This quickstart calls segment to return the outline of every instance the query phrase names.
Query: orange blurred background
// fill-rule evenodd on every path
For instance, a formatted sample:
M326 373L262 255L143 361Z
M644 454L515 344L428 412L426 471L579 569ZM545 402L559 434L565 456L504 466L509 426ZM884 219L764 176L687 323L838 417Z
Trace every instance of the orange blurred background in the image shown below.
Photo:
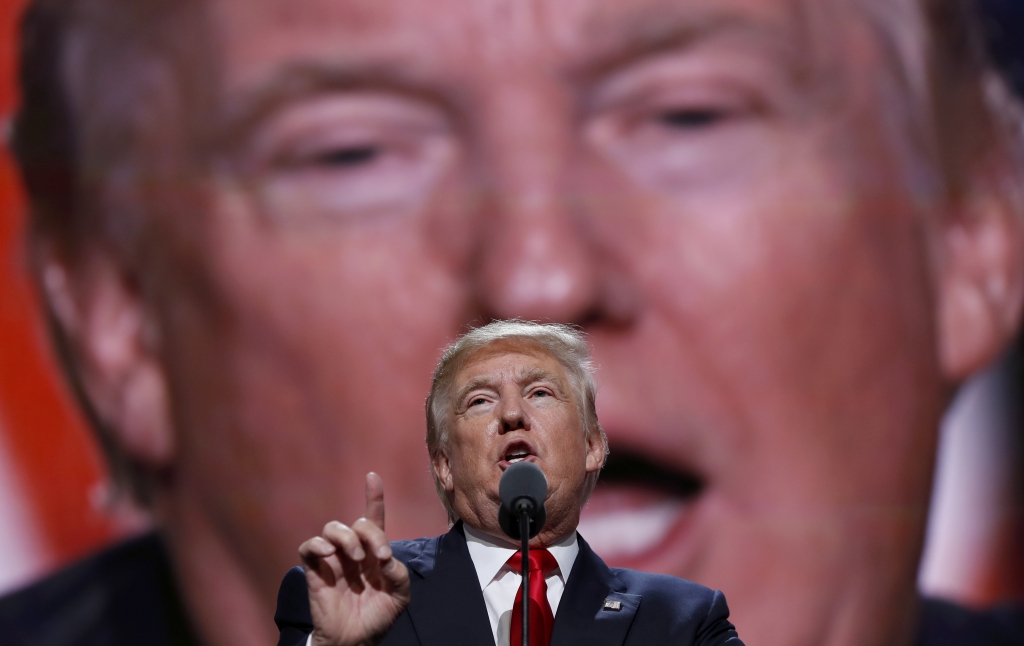
M23 235L25 204L13 162L5 146L0 152L0 488L0 527L5 562L0 563L0 590L6 590L65 563L111 540L117 532L101 510L106 481L101 458L63 382L46 337L45 327L28 274ZM0 121L6 138L12 111L16 105L17 26L24 0L0 0Z

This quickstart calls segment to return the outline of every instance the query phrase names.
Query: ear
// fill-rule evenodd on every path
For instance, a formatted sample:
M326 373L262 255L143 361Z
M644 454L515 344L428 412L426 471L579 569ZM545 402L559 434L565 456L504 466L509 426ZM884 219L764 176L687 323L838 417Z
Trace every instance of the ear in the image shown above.
M586 473L592 473L600 470L604 465L608 451L607 450L607 440L604 431L591 432L588 442L586 457L585 468Z
M83 393L105 431L135 460L155 468L167 466L174 456L174 441L168 403L168 391L162 366L158 360L155 324L146 317L138 292L121 267L103 252L84 250L72 262L60 256L49 245L42 245L35 250L42 289L60 335L64 340Z
M442 450L432 459L432 465L436 477L444 489L446 493L450 494L454 492L454 484L449 461L447 456Z
M1014 337L1020 323L1022 301L1024 297L1024 227L1021 220L1023 216L1008 197L995 189L974 198L957 214L941 225L937 298L939 356L942 368L947 377L954 382L962 381L994 359Z

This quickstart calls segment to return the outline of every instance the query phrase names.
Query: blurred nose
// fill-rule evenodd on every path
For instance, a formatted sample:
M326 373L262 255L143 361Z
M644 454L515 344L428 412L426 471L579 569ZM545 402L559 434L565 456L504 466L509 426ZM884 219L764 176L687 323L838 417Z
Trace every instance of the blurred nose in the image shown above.
M480 243L477 248L474 277L478 299L487 317L504 319L517 317L522 319L581 323L593 315L599 295L598 279L592 249L583 230L580 214L571 212L568 177L571 117L554 92L536 88L514 87L494 99L490 107L488 169L493 175L486 180L491 198L486 205Z

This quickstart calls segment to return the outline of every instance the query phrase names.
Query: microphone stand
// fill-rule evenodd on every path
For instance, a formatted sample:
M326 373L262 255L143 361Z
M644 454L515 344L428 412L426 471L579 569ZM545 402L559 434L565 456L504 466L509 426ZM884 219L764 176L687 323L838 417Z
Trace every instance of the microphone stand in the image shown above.
M522 603L522 646L529 646L529 602L530 580L529 542L531 535L531 523L534 527L534 534L539 533L546 520L544 504L548 491L547 480L542 470L536 465L530 462L521 462L510 465L504 472L499 483L499 496L502 502L498 510L498 520L504 532L513 540L519 538L521 545Z
M523 592L522 601L522 646L529 646L528 634L529 624L528 610L529 596L529 561L528 556L530 535L529 530L530 514L533 506L530 501L524 498L516 502L516 510L519 515L519 523L521 542L521 559Z

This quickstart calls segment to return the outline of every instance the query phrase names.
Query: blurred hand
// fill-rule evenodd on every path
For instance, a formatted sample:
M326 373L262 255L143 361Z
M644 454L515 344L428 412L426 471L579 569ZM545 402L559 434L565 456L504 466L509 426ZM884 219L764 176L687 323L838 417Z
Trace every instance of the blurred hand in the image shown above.
M370 472L366 477L366 514L350 527L336 521L328 522L320 536L309 539L300 546L299 550L305 569L313 624L312 645L317 646L352 646L378 643L410 601L409 573L406 566L394 557L384 532L384 513L383 482L377 474Z

